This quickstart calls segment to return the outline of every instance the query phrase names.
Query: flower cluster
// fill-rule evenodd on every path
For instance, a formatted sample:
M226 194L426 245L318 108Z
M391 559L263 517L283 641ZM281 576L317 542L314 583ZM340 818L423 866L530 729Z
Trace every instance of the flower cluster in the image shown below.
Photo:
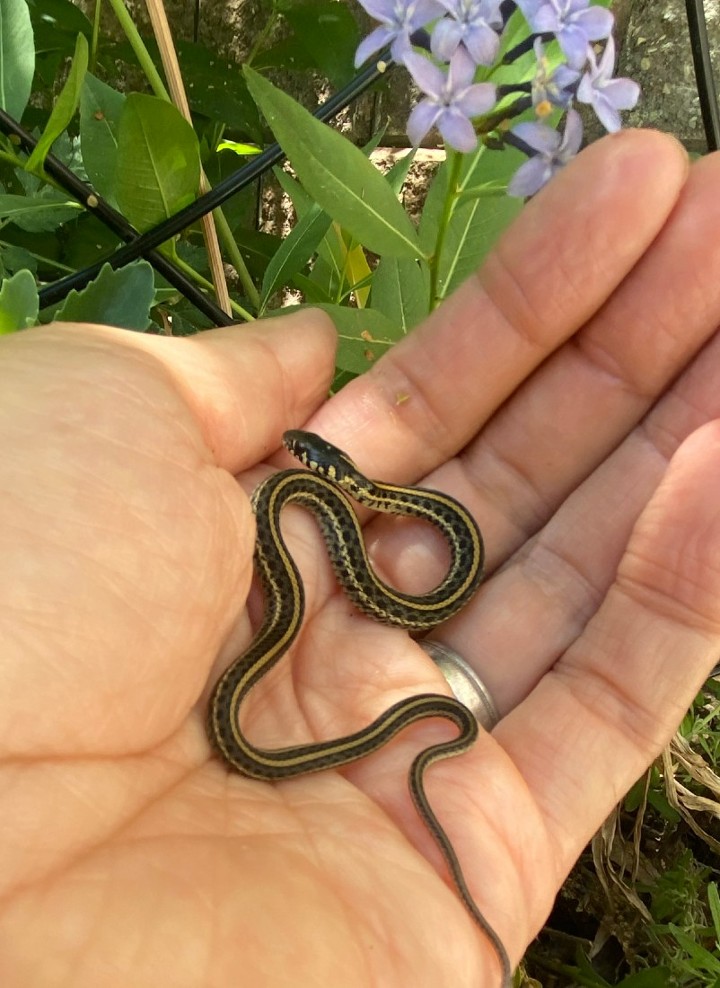
M493 115L492 124L504 142L520 148L529 157L512 179L508 191L517 196L532 196L581 149L582 125L573 101L590 104L604 127L611 132L621 128L619 111L634 108L640 89L633 80L613 78L615 51L612 35L613 15L605 8L592 5L591 0L359 0L364 8L380 25L358 46L356 66L389 45L393 59L407 68L423 94L408 120L408 135L415 146L435 126L448 145L462 152L473 151L478 141L474 120L490 113L512 92L524 95ZM487 69L486 77L500 64L507 64L534 48L536 67L534 80L506 86L474 81L478 66ZM516 8L522 13L529 27L528 39L500 58L502 31ZM544 121L555 107L567 112L562 136ZM546 43L556 40L565 59L551 69L545 51ZM536 120L520 123L508 130L508 121L533 106ZM593 44L605 42L599 61Z

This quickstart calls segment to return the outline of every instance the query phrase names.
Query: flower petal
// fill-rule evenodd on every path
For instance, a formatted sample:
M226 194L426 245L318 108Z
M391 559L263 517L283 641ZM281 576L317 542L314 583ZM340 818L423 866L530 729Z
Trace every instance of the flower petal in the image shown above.
M404 63L418 86L424 93L437 99L441 98L446 82L446 75L426 57L413 51L405 55Z
M609 11L596 5L576 14L573 20L582 30L588 40L593 41L602 40L611 36L614 22L614 15Z
M583 133L583 123L579 113L576 110L570 109L567 115L564 134L561 143L564 159L567 161L576 156L580 149L582 143Z
M395 33L389 28L385 26L379 26L368 35L359 45L355 55L355 61L354 63L356 68L363 64L369 57L389 44Z
M438 58L448 61L454 53L462 39L462 30L457 21L449 19L442 19L435 25L431 37L431 51Z
M588 38L581 28L573 25L569 25L558 33L558 40L563 51L567 59L568 65L573 69L579 70L585 65L588 59Z
M457 150L463 152L473 151L477 145L477 137L471 123L463 113L451 106L443 111L437 123L438 128L445 142Z
M490 66L494 63L499 50L500 40L496 32L486 25L479 25L469 29L466 33L464 43L475 62L479 65Z
M448 87L451 93L459 93L472 84L477 66L472 58L463 46L459 46L450 60L448 72Z
M425 26L431 21L445 13L444 6L437 0L416 0L413 10L409 19L409 23L412 30Z
M455 100L453 105L466 117L471 118L489 112L496 104L497 100L496 87L490 83L479 83L471 86L459 99Z
M552 128L536 121L518 123L511 131L532 149L545 154L553 154L559 147L561 140L560 135Z
M521 165L510 181L508 187L508 194L512 196L525 197L534 195L552 177L553 171L552 167L542 157L534 157Z
M605 94L611 101L616 108L620 110L629 110L634 108L638 101L640 94L640 87L635 81L628 78L612 79L604 88Z
M414 147L419 146L424 137L435 125L443 111L441 107L431 101L426 99L417 104L411 112L408 120L407 129L408 136Z
M604 94L600 93L593 102L593 108L598 118L602 124L609 133L613 133L621 129L621 119L618 111Z
M395 0L360 0L361 5L372 18L378 21L390 24L395 22Z

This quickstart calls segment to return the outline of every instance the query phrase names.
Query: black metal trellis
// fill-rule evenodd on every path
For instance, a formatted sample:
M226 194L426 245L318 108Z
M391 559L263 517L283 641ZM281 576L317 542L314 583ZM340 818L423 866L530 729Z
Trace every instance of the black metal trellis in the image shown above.
M120 212L111 207L108 203L53 155L49 154L44 162L45 171L67 192L91 211L113 232L125 241L131 242L140 235ZM145 255L156 271L164 277L216 325L232 324L232 320L167 258L154 248ZM0 109L0 128L7 134L16 138L19 144L26 152L31 153L37 143L36 139L7 114ZM42 307L64 298L75 285L74 283L48 301L43 299L43 293L69 282L70 278L49 285L39 293ZM80 284L88 283L80 277Z
M156 249L162 244L242 190L284 158L284 152L275 142L245 166L223 180L210 191L142 235L132 227L121 213L114 209L51 154L46 160L46 170L66 191L98 216L101 221L125 241L126 245L95 264L44 287L39 293L41 309L60 301L73 289L79 290L95 278L105 263L117 269L141 257L147 259L159 273L217 325L230 325L234 321ZM350 83L318 107L313 115L325 123L343 110L394 65L388 48L371 65L356 75ZM13 136L29 151L37 141L12 118L0 110L0 129Z
M720 114L708 39L703 0L686 0L686 9L694 67L704 129L709 151L716 151L720 146Z

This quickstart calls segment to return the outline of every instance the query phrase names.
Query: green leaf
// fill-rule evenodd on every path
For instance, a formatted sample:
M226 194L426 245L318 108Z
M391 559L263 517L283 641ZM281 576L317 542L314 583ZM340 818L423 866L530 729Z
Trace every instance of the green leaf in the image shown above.
M318 246L316 259L309 279L304 278L302 286L296 276L293 281L304 293L306 301L324 302L330 299L335 300L342 295L345 278L345 264L347 257L347 248L342 236L342 232L337 223L333 223ZM291 199L297 215L301 221L307 213L317 208L312 199L299 183L282 169L275 168L274 173L284 191Z
M25 248L12 244L6 244L0 248L0 278L9 278L11 275L23 270L36 273L38 264L36 257Z
M369 308L357 309L336 305L321 304L317 305L332 318L338 333L338 346L336 362L338 368L356 374L364 373L373 363L393 346L402 335L397 326L379 312Z
M92 37L92 25L81 9L71 0L28 0L34 30L36 50L38 54L53 51L59 52L63 58L70 57L74 49L77 35L82 32L88 40Z
M318 206L314 206L295 226L285 240L267 267L263 280L261 310L265 307L269 298L282 284L286 284L305 264L315 251L331 223L331 218Z
M215 122L222 122L238 136L248 137L258 143L262 141L262 130L258 111L248 91L246 82L238 71L237 63L221 56L204 46L193 42L178 40L178 56L193 117L200 114Z
M303 2L292 1L283 5L283 16L293 29L297 46L308 55L312 65L327 77L335 88L342 88L354 75L354 56L360 39L357 22L348 7L333 0L307 0Z
M82 84L88 67L88 45L84 35L80 34L77 37L75 52L68 77L56 101L44 130L27 163L27 170L38 173L55 140L63 133L72 119L79 103Z
M149 313L154 300L154 282L153 269L148 262L140 260L115 271L107 264L103 265L97 278L80 291L73 290L54 314L55 320L106 324L128 329L145 331L150 323Z
M443 242L441 255L438 259L438 300L446 297L477 269L503 232L523 207L520 199L493 194L488 197L486 187L505 187L514 172L526 158L512 148L497 153L481 146L474 154L464 156L457 192L459 199L455 204ZM432 253L437 249L435 243L444 208L450 163L444 162L436 175L427 197L420 224L420 239L425 252Z
M426 266L412 260L383 257L379 262L373 275L371 301L372 308L380 311L397 326L404 336L429 313L429 273Z
M117 198L119 206L129 221L142 233L184 207L196 197L200 173L200 162L198 142L192 127L172 104L152 96L131 93L127 98L120 120L118 138L117 181Z
M398 158L386 174L385 178L395 194L399 196L410 168L415 158L417 149L413 148Z
M377 254L413 258L420 256L417 234L410 220L385 179L359 150L340 134L317 120L295 101L246 65L243 70L250 90L304 187L317 203L359 242Z
M38 293L34 277L29 271L20 271L12 277L3 281L0 287L0 335L7 334L36 324L39 308Z
M76 201L69 200L55 189L49 189L47 196L29 198L25 196L8 194L0 195L0 219L15 224L22 229L32 233L47 232L54 230L69 219L75 218L83 209Z
M720 976L720 960L698 943L687 933L671 922L667 927L678 943L685 951L693 962L693 966L716 976Z
M229 150L233 151L237 156L253 156L261 153L261 148L256 145L243 142L237 142L229 140L221 140L217 146L216 151Z
M711 913L715 933L716 941L719 951L720 949L720 895L716 882L710 882L707 889L708 897L708 901Z
M80 102L80 136L83 161L89 178L96 191L112 204L116 204L116 172L118 153L118 138L119 122L125 102L125 96L108 86L88 72L83 83Z
M658 966L633 973L624 978L617 986L617 988L666 988L671 982L670 980L672 972L668 967L662 966Z
M34 39L29 10L25 0L0 0L0 107L19 121L29 99L35 67L35 54Z

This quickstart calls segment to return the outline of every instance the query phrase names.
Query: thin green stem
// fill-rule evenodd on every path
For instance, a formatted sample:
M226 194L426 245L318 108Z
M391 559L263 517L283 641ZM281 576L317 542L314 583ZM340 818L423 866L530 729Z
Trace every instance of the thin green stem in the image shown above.
M173 263L193 281L210 292L214 293L214 287L212 283L206 279L190 265L184 261L173 250L172 255ZM230 302L233 314L245 321L254 321L255 317L240 305L231 299Z
M90 50L89 67L90 71L94 73L95 69L99 40L100 20L102 5L102 0L95 0Z
M278 12L273 2L273 9L264 26L255 39L245 61L246 64L251 66L255 58L274 28L278 20Z
M170 102L170 96L134 23L122 0L108 0L111 6L151 86L155 95Z
M7 163L13 167L23 168L23 162L18 156L10 152L0 150L0 161Z
M250 274L225 216L220 207L213 211L213 216L217 225L218 234L226 250L230 262L236 270L244 291L257 312L260 305L260 296Z
M435 248L430 264L430 309L436 308L442 300L439 296L439 285L440 265L445 241L450 221L456 205L462 165L462 155L458 153L449 151L447 165L448 170L447 187L443 209L438 226Z
M44 256L25 247L21 249L43 265L49 267L53 267L65 273L72 273L74 269L54 259ZM5 249L17 248L17 244L4 240L0 240L0 248Z

